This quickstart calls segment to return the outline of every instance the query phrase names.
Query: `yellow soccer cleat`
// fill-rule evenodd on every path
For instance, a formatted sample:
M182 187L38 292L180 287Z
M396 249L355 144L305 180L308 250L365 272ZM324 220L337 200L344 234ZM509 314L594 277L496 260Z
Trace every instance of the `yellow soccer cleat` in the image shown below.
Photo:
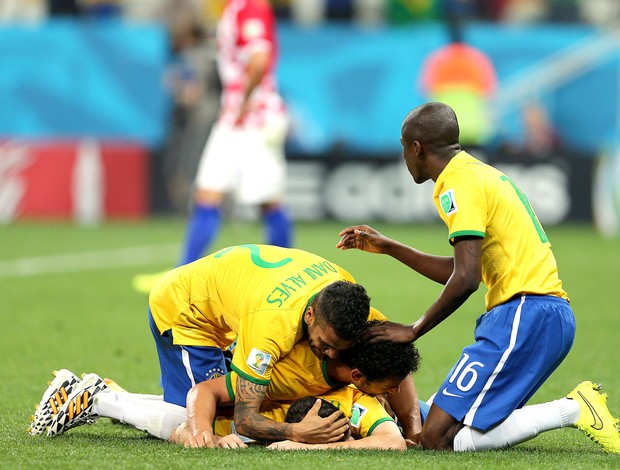
M119 385L115 380L108 378L103 378L105 385L111 390L115 392L128 393L128 391Z
M606 452L620 454L620 432L618 428L619 420L611 415L606 403L607 399L607 394L601 392L601 385L588 381L584 381L577 385L566 397L572 399L578 402L580 406L580 416L574 426L584 433L591 439L602 447Z
M139 293L145 294L149 294L152 288L168 271L162 271L156 273L135 275L132 279L132 288Z

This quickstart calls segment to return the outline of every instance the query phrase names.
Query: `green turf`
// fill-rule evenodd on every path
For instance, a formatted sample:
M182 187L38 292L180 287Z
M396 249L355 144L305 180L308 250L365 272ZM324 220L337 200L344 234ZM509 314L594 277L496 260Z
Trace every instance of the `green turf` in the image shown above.
M620 458L603 453L576 429L549 432L511 450L470 454L437 453L413 451L405 453L367 452L298 453L272 452L256 448L239 451L189 450L146 437L143 433L104 421L75 429L57 438L31 437L25 432L33 404L38 401L52 370L65 367L80 373L93 371L114 378L129 390L158 393L158 367L155 351L146 322L146 298L132 291L129 280L135 273L155 271L171 267L177 258L184 227L183 219L174 218L138 223L112 223L96 228L78 228L69 224L23 223L5 226L0 230L0 312L4 328L0 345L0 412L0 468L186 468L200 465L215 468L377 468L620 468ZM573 301L578 325L577 341L565 362L534 397L532 404L561 397L582 379L603 382L612 412L620 416L620 383L618 354L615 349L620 323L615 293L620 255L620 241L600 239L589 226L563 226L548 229L564 283ZM386 257L351 251L341 252L334 249L342 223L298 224L295 239L297 246L320 254L348 269L369 291L376 306L395 321L410 322L418 318L437 296L441 288ZM451 318L418 342L423 362L415 378L421 398L432 394L460 353L460 349L471 341L475 319L483 310L482 288ZM375 224L384 233L428 252L450 254L443 225L418 226ZM217 241L217 246L263 241L260 225L236 222L227 224ZM25 258L37 263L39 274L18 275L16 261ZM64 271L69 253L78 253L77 261L84 269ZM152 249L136 259L120 250L147 246Z

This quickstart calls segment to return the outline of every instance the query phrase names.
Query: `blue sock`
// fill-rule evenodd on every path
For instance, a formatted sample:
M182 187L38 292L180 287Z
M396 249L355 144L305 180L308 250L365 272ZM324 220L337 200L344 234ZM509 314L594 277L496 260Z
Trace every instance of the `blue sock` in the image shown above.
M196 205L193 210L192 214L188 223L184 249L179 265L183 265L199 259L213 240L219 229L221 219L221 215L219 207L209 206L202 206Z
M264 221L266 226L267 244L284 247L291 247L292 231L292 223L286 211L282 208L277 208L264 214Z

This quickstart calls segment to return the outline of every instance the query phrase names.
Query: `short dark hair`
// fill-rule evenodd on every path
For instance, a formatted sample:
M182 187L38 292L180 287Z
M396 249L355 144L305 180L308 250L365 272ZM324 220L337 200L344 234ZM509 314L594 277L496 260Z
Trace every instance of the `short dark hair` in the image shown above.
M370 309L370 298L363 286L346 281L336 281L329 285L319 292L313 302L318 320L332 327L338 336L344 340L354 340L358 338L367 322Z
M419 352L413 343L399 343L391 341L380 341L372 343L360 339L352 347L340 352L339 358L346 366L358 369L365 376L368 381L379 381L394 377L404 378L411 373L418 370L420 359ZM368 327L382 322L375 320L367 323Z
M459 135L460 131L457 116L453 109L445 103L435 102L429 102L414 108L406 117L403 123L402 130L402 135L406 142L410 144L416 140L433 152L440 155L448 149L459 147Z
M291 404L285 418L285 423L300 423L303 419L314 405L318 397L314 396L308 396L297 400ZM336 412L341 412L341 410L334 404L324 399L320 398L321 402L321 406L318 413L320 417L325 418ZM346 441L350 435L350 430L345 433L345 435L338 441Z
M285 423L297 423L301 422L319 398L315 396L308 396L297 400L291 404L285 418ZM325 418L336 412L340 411L338 407L326 400L321 398L321 406L318 413L320 417Z

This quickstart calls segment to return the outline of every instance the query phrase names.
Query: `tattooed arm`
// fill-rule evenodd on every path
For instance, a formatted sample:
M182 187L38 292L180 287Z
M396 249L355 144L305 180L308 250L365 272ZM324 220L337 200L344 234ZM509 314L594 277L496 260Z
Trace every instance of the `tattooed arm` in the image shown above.
M303 420L299 423L282 423L274 421L260 415L259 411L266 394L267 386L253 383L239 376L236 385L236 396L234 412L234 420L236 429L238 433L256 440L269 441L291 440L300 442L317 443L333 442L341 439L348 428L348 421L342 413L334 413L326 418L319 417L320 402L318 401Z

